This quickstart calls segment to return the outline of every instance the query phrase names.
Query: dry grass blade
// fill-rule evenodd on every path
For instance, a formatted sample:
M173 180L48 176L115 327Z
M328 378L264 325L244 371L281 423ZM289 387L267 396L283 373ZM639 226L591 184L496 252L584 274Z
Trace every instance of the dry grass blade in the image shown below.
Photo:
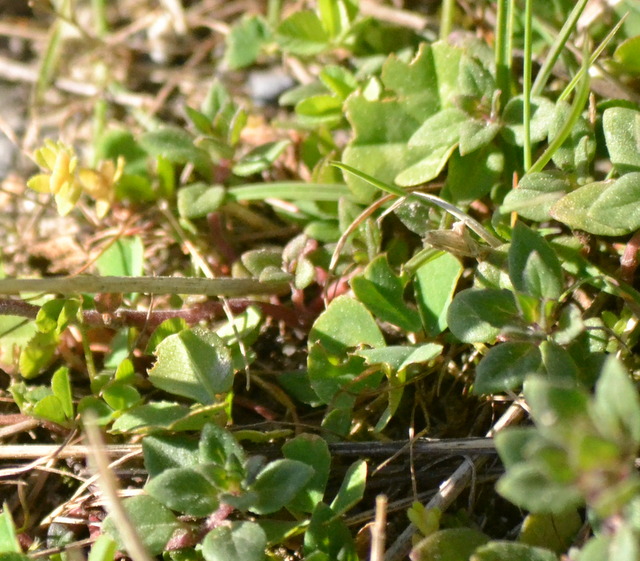
M116 527L121 537L127 551L133 561L152 561L152 557L148 553L130 520L118 496L118 489L116 480L109 466L109 462L105 449L105 445L93 415L87 413L84 417L84 425L89 448L88 458L90 464L99 476L98 481L103 494L107 500L108 512L113 518Z

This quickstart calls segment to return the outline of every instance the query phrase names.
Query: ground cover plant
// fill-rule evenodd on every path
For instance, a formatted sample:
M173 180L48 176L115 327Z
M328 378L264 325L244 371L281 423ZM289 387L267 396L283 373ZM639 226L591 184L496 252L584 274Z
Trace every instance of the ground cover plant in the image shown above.
M0 560L55 559L205 561L309 560L596 561L640 558L640 479L636 467L640 436L640 402L637 385L640 294L635 287L640 223L640 12L635 2L537 1L390 3L346 0L307 2L41 0L7 11L0 76L32 83L23 123L0 122L17 155L3 182L0 364L2 368Z

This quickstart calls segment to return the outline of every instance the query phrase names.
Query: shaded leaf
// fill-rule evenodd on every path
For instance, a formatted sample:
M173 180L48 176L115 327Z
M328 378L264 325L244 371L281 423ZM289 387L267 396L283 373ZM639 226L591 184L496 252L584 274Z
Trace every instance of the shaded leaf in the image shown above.
M150 555L158 555L163 552L165 546L173 534L181 525L174 515L158 501L147 494L123 499L122 504L130 520L143 544L147 549ZM102 530L116 541L118 550L125 552L125 548L112 517L108 516L102 524Z
M252 522L233 522L228 526L220 526L210 531L205 537L202 544L202 555L206 561L263 561L265 557L265 549L268 541L263 529L257 524Z
M351 281L351 286L359 300L378 318L398 326L409 331L418 331L421 327L419 315L415 310L409 308L404 300L404 284L391 268L385 254L377 257L370 262L361 276L354 277Z
M517 320L518 312L512 293L507 290L485 289L471 289L463 290L455 296L449 308L447 316L450 330L460 340L467 343L492 341L500 333L501 329Z
M528 375L537 371L541 362L541 357L537 346L530 343L510 342L506 342L493 346L477 366L474 393L479 394L497 393L516 389L520 386Z
M349 467L338 492L335 497L330 506L333 512L339 515L347 511L360 501L364 494L366 484L367 472L367 463L363 460L358 460Z
M289 503L312 477L315 470L309 465L299 461L287 459L272 461L258 474L253 484L249 487L249 491L256 494L256 499L251 503L250 510L257 514L266 514L278 511Z

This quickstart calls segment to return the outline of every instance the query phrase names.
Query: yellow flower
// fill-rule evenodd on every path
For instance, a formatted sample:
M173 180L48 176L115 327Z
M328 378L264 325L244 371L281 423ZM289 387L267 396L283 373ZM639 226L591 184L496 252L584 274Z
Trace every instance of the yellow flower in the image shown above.
M35 161L47 172L31 177L27 182L27 186L39 192L53 194L60 215L66 215L72 210L83 191L95 200L97 217L103 218L111 206L115 197L115 185L123 174L125 160L121 155L116 162L109 160L104 160L99 163L97 169L84 168L77 170L78 159L72 147L60 141L56 142L48 139L34 154Z
M79 172L79 179L84 191L96 201L96 213L99 218L103 218L108 211L115 197L115 185L119 180L123 173L125 162L123 157L119 156L116 163L112 160L101 160L97 169L81 169Z
M60 215L66 215L72 210L81 194L81 188L75 173L77 165L77 157L72 147L60 141L46 140L44 146L35 152L35 159L38 164L49 173L38 174L28 180L27 186L39 192L53 194Z

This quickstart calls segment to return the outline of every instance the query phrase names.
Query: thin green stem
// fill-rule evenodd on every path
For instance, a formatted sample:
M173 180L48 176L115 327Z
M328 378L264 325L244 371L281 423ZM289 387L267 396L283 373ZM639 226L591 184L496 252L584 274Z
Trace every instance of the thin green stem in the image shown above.
M452 204L437 196L428 193L418 192L407 192L400 188L393 185L382 182L373 177L350 166L342 163L333 161L331 164L352 174L379 189L402 198L421 199L426 201L441 208L462 222L484 240L493 248L500 246L503 242L487 230L484 226Z
M556 136L549 144L547 148L535 163L527 171L527 173L540 172L551 159L553 155L571 133L574 126L581 114L588 99L590 91L590 80L588 70L590 63L585 38L585 45L583 59L583 64L580 73L581 77L580 86L575 95L574 101L570 110L569 116Z
M534 96L542 94L554 67L567 42L569 37L574 30L578 20L589 0L579 0L569 15L566 22L562 27L537 75L530 93Z
M15 294L23 292L40 293L53 293L67 295L82 293L92 294L107 293L185 294L237 297L253 294L281 294L290 291L288 280L262 281L251 278L220 278L216 279L173 277L126 277L81 275L73 277L55 277L40 279L8 278L0 279L0 294Z
M511 46L509 30L510 10L509 11L510 0L498 0L497 7L496 35L495 42L494 53L496 68L496 74L497 86L501 93L501 105L503 108L509 96L510 86L511 56Z
M105 0L91 0L94 23L94 29L97 36L102 40L108 32L108 23L106 5Z
M523 109L524 141L523 152L524 168L525 172L531 167L532 163L531 130L531 84L532 78L531 73L532 63L531 59L532 53L532 10L533 0L526 0L525 9L524 48L523 75L523 98L524 102Z
M453 28L453 22L455 18L455 0L443 0L442 4L440 20L440 31L439 36L441 40L446 40L449 36Z
M595 62L623 24L628 14L625 14L615 26L611 30L591 55L589 57L588 52L583 53L583 58L588 61L585 65L584 59L581 69L575 75L563 91L559 97L559 101L565 100L569 95L583 76Z

